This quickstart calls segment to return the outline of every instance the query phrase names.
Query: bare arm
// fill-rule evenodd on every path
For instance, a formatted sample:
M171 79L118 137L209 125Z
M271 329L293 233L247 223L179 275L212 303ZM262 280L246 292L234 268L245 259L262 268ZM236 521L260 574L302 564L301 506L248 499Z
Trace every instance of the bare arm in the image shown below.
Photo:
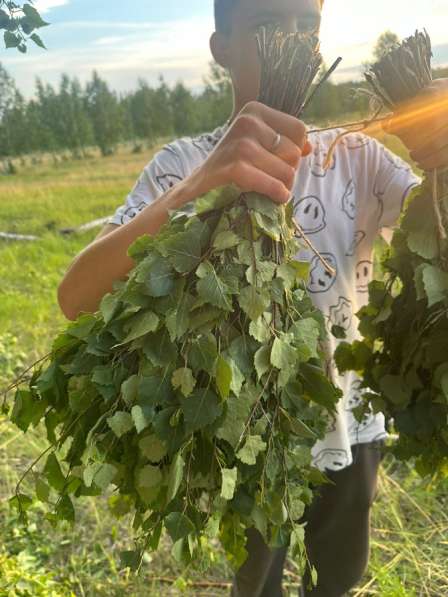
M64 277L58 289L58 298L60 306L67 318L74 319L82 312L93 312L97 310L103 296L112 290L115 281L125 279L135 263L127 255L128 247L143 234L155 235L168 218L168 211L179 208L214 188L233 183L243 190L262 193L278 203L286 203L289 199L304 147L308 153L311 148L306 143L306 129L302 122L291 116L282 113L252 101L240 113L221 141L203 164L189 176L147 206L127 224L117 227L109 225L104 228L95 240L76 257ZM277 133L281 134L281 144L275 144ZM276 146L275 152L270 150Z
M114 281L125 278L135 263L127 255L128 248L136 239L144 234L155 235L168 219L168 210L175 209L203 194L200 176L194 173L190 177L181 182L143 209L134 219L122 226L108 225L102 230L95 240L78 255L70 266L61 283L58 290L58 299L60 307L68 319L76 319L80 312L92 312L96 311L103 296L112 290Z

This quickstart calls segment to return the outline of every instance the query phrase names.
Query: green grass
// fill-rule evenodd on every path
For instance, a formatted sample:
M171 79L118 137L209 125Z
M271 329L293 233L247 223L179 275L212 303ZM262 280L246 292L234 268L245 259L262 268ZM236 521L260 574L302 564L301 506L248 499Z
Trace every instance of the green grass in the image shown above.
M96 232L70 237L59 235L58 230L111 214L123 201L153 151L135 155L125 152L103 159L95 157L84 161L63 161L56 165L48 163L25 167L18 164L19 172L17 176L0 178L0 231L40 235L42 239L34 243L0 242L0 384L5 385L17 371L46 352L54 335L65 323L56 303L57 285L73 257L94 238ZM78 523L73 529L66 525L54 530L43 518L43 511L38 506L32 510L28 527L21 526L6 501L13 493L18 478L45 446L41 428L24 434L2 417L0 424L0 596L93 597L196 595L228 595L231 572L217 544L210 545L208 552L214 567L205 575L195 571L181 573L170 553L171 547L167 539L159 551L146 559L140 579L119 571L117 565L119 551L131 546L130 533L131 521L128 517L117 521L109 514L105 498L87 499L77 508ZM441 597L448 594L448 483L430 484L419 479L412 468L387 459L382 467L379 494L373 510L372 554L369 569L362 584L352 595L394 597ZM297 594L298 579L294 562L288 561L284 583L292 595ZM404 155L402 147L393 141L392 149ZM161 577L178 580L174 583L161 581Z

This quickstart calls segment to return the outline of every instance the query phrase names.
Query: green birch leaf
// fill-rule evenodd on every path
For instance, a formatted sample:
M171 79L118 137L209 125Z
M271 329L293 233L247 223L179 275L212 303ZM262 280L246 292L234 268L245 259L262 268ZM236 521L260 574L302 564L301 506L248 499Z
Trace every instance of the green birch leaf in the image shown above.
M232 368L226 360L220 355L218 358L216 368L216 382L218 390L220 394L221 398L226 399L228 398L232 381Z
M139 448L142 454L152 462L159 462L166 456L167 452L167 448L165 442L161 441L157 436L153 435L148 436L144 437L139 440Z
M199 296L205 301L210 304L226 311L233 311L232 300L229 287L220 279L215 270L213 271L197 282L197 291Z
M195 269L198 265L201 258L201 238L193 231L186 231L171 236L160 244L165 256L168 258L177 272L182 273L187 273Z
M128 406L130 406L136 402L141 381L141 377L137 375L133 375L121 384L121 390L123 399Z
M35 33L33 33L30 37L30 38L35 44L43 49L46 49L46 47L43 41L39 35Z
M170 381L168 376L164 377L156 375L146 375L141 378L139 389L139 405L143 407L148 406L154 407L161 404L164 404L170 401L174 395Z
M118 411L111 417L107 418L107 422L109 426L118 438L122 437L122 436L128 432L133 428L134 424L131 414L127 412L122 411Z
M114 316L120 304L118 297L113 294L109 293L102 298L100 305L100 311L106 324L110 322Z
M94 484L101 489L105 491L117 475L118 469L114 465L106 463L92 463L85 468L83 474L83 479L86 486L90 487Z
M438 251L438 244L437 235L433 232L436 228L436 224L433 211L429 209L427 199L423 193L412 200L412 208L407 211L403 219L402 228L407 234L407 243L410 251L428 260L436 258Z
M47 480L50 486L57 491L60 492L64 489L65 483L65 477L62 472L57 458L54 454L50 454L47 458L43 473Z
M252 262L246 271L246 278L249 284L254 286L257 284L257 280L263 282L271 282L274 277L275 272L277 267L276 263L269 261L260 261L256 260L256 266L255 270Z
M138 550L128 550L126 551L121 551L119 555L120 555L120 564L123 569L128 568L132 571L137 571L140 565L142 559L143 553Z
M210 390L206 389L198 389L187 398L182 401L181 408L184 415L185 425L187 433L192 433L214 422L217 417L222 413L222 406L216 394Z
M448 298L448 274L436 267L431 265L426 265L423 270L423 282L428 302L428 306L431 307L435 304L442 302Z
M180 453L177 453L171 465L168 477L167 503L173 500L177 494L182 483L185 465L185 462Z
M229 230L221 232L217 234L213 243L213 247L218 251L226 250L237 246L241 239L233 232Z
M68 521L72 523L75 521L75 511L72 502L68 495L63 495L58 502L56 508L55 512L58 519Z
M335 409L338 401L341 396L341 392L329 381L324 372L320 367L306 363L300 365L300 378L305 394L313 401L325 407L332 413Z
M240 394L241 388L245 380L244 374L242 373L233 359L229 361L231 368L232 375L231 378L231 383L230 388L235 395L237 396Z
M267 310L270 304L270 297L267 291L264 290L260 291L256 290L253 286L247 286L241 290L238 300L241 307L251 320L255 321Z
M271 364L278 369L283 370L293 370L297 362L298 356L295 348L284 339L277 337L274 341L270 357Z
M40 502L47 502L49 501L50 491L50 487L44 482L40 476L39 475L36 479L35 486L36 496Z
M127 333L126 337L119 345L125 344L155 331L159 324L159 319L156 314L150 311L146 311L136 315L126 324L125 329Z
M183 367L175 371L172 376L172 384L175 389L180 388L183 395L187 398L192 392L196 384L196 381L190 368Z
M173 272L170 264L164 258L160 258L153 261L150 265L145 281L145 289L148 294L153 297L161 297L169 295L172 291L174 287L174 281Z
M89 314L84 314L79 316L77 320L67 326L66 333L78 339L86 339L92 331L97 323L97 319L95 315Z
M19 47L18 46L20 45L21 41L19 37L13 33L9 31L5 31L4 34L4 41L6 49Z
M147 465L137 470L137 487L142 488L153 488L157 487L161 484L162 480L162 474L160 470L157 466Z
M246 440L244 445L238 452L236 456L242 462L249 465L255 465L257 457L261 452L265 451L267 446L260 436L249 436Z
M271 353L271 348L268 346L262 346L256 353L254 359L254 364L257 374L259 380L271 367L270 357Z
M257 212L252 212L251 217L254 223L255 227L259 227L264 233L275 241L279 243L281 236L281 228L277 222L275 222L268 217L261 213Z
M225 417L223 422L216 432L217 437L225 440L234 448L235 448L243 432L252 407L255 403L258 397L255 387L245 385L238 397L230 395L226 402L225 411Z
M152 418L153 413L153 409L149 410L143 406L137 404L132 407L131 412L131 416L135 426L137 433L140 433L146 429L150 425Z
M29 3L25 3L22 8L23 11L27 18L27 21L35 28L39 28L50 25L49 23L43 20L38 11Z
M263 255L261 241L256 241L253 243L248 240L241 240L237 247L238 259L240 263L252 267L253 265L254 253L255 257L256 263L262 263L262 257ZM250 279L246 277L249 283L251 283Z
M171 341L173 342L177 339L181 338L187 331L189 327L191 309L194 299L190 294L184 293L181 298L178 306L174 309L168 312L165 323L169 333Z
M249 328L249 332L254 339L263 344L269 341L272 333L270 328L270 324L272 320L272 315L270 312L266 312L256 320L250 322Z
M320 324L314 319L310 318L307 318L297 321L289 328L288 332L294 336L294 341L300 348L301 344L305 350L299 350L299 354L308 354L307 360L310 358L318 358L318 343L320 335Z
M285 288L290 289L295 283L297 279L298 275L297 269L293 265L289 263L281 263L277 268L277 277L281 278L285 283Z
M185 515L181 513L177 512L172 512L164 519L164 523L169 535L174 542L185 537L190 533L194 532L195 528L191 520Z
M48 407L48 400L36 400L31 392L24 390L17 390L14 399L14 404L11 416L11 421L24 432L26 432L31 424L36 425L44 415Z
M202 334L202 335L191 343L191 348L188 354L188 358L189 362L195 371L203 370L211 374L214 372L218 355L216 340L212 333Z
M221 470L222 476L221 497L227 500L232 500L234 496L236 486L237 474L237 468L233 467L232 469L224 468Z

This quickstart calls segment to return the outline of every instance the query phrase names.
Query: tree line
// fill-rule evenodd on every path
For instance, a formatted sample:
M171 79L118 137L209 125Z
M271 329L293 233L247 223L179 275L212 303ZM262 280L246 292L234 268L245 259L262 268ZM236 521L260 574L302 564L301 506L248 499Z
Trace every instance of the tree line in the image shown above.
M190 135L212 130L226 121L231 114L232 104L232 89L230 80L226 72L215 64L211 65L209 74L200 93L194 93L180 81L170 88L161 76L157 85L152 86L142 79L138 81L137 89L118 95L97 72L93 72L90 80L83 86L77 79L63 73L57 87L36 79L34 98L26 100L5 68L0 63L0 158L18 157L37 152L50 152L56 154L62 151L70 151L74 157L83 158L89 146L97 146L103 155L111 154L120 142L133 142L137 148L143 142L152 143L161 138ZM304 117L307 121L314 122L337 119L351 113L366 113L368 109L368 97L358 92L361 84L352 82L337 84L325 82ZM439 76L448 75L447 70L438 72Z

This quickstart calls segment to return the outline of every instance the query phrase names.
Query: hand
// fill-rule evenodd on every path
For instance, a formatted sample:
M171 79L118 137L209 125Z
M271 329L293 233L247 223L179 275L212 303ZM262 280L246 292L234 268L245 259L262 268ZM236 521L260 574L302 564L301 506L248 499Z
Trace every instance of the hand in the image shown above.
M404 143L410 151L411 158L425 171L429 171L438 168L448 167L448 79L437 79L420 93L414 101L404 104L395 112L393 117L383 127L386 132L398 136Z
M247 192L253 191L267 196L279 204L287 203L290 198L300 160L311 152L311 145L307 142L305 125L298 119L257 102L250 102L240 112L214 150L198 170L200 176L206 187L206 191L232 183ZM279 133L281 137L279 145L275 147Z

